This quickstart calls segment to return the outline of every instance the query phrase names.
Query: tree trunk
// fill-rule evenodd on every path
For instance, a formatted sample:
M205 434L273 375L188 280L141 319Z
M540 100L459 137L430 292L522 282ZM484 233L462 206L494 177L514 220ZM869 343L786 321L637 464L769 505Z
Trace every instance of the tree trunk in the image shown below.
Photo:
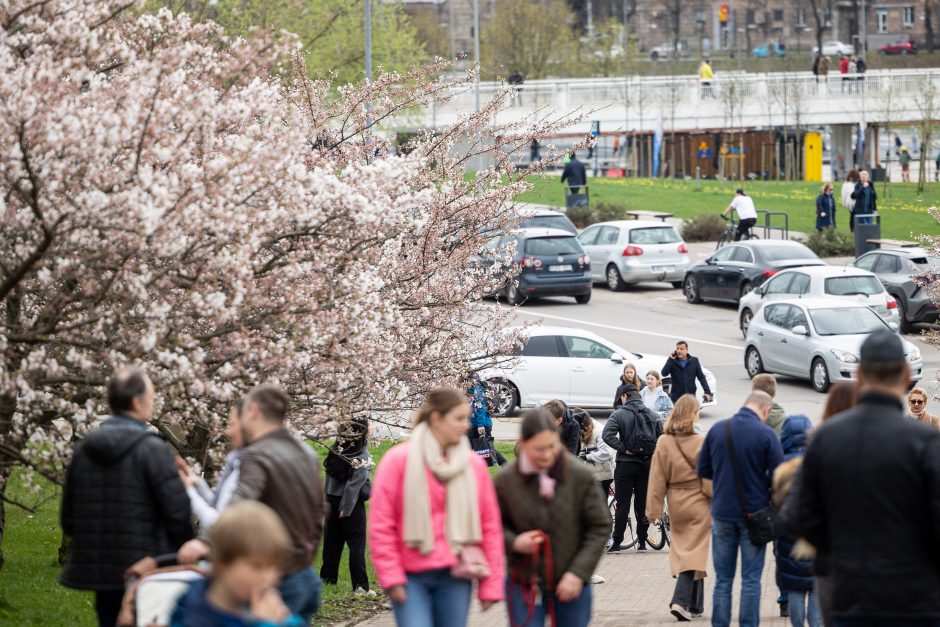
M3 549L3 542L5 535L5 502L4 497L7 484L12 468L11 464L7 460L0 459L0 570L2 570L5 561Z
M929 148L931 140L931 131L929 126L925 126L923 134L919 159L919 168L917 192L918 198L922 198L925 191L927 178L926 167L926 158Z

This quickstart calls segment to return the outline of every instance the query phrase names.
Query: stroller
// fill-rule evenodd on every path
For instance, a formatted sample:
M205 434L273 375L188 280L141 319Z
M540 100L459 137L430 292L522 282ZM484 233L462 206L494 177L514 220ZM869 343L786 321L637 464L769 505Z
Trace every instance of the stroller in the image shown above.
M188 590L191 584L208 576L208 571L192 565L178 565L175 553L151 558L144 558L130 567L125 574L127 585L118 622L118 627L168 627L178 601Z

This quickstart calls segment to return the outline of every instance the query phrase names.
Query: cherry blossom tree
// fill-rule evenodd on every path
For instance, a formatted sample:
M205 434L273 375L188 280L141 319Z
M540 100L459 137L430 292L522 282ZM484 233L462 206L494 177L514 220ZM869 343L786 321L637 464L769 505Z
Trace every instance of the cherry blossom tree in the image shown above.
M2 542L4 487L14 467L24 467L55 482L61 477L72 443L104 415L103 386L114 367L130 363L143 365L154 379L160 404L153 425L183 454L203 465L217 462L219 423L237 397L261 381L278 382L293 396L292 426L311 437L329 437L356 415L401 425L428 387L458 381L462 374L505 358L518 343L518 333L501 333L513 311L479 299L511 281L515 269L501 264L484 271L472 260L493 234L511 227L517 218L512 200L527 184L512 168L507 155L572 120L560 119L500 128L492 122L509 95L501 96L446 130L420 135L397 154L382 132L393 120L432 98L445 101L456 85L436 79L445 63L379 77L370 85L336 87L309 79L297 40L260 31L247 39L227 37L220 27L169 12L141 13L131 0L0 0L0 108L0 414L0 538ZM464 166L482 155L493 165L467 179Z

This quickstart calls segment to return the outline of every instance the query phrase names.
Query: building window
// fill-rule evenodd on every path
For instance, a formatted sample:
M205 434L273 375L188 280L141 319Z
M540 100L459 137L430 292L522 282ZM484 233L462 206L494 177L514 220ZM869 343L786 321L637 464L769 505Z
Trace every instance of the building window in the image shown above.
M887 9L876 9L875 13L876 21L876 29L878 33L883 34L888 32L888 19Z
M906 6L902 8L902 23L904 27L914 27L914 6Z
M823 10L822 14L823 20L823 24L825 28L832 28L831 12L828 8Z
M806 18L804 9L798 6L796 16L796 26L802 27L806 25Z
M778 22L782 22L784 19L784 9L773 9L772 15L773 21Z

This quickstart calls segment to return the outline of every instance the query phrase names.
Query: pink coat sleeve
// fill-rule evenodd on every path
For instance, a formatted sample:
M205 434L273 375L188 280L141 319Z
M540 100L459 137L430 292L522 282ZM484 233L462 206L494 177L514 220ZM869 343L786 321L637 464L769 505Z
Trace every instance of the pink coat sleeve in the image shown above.
M397 445L387 452L377 467L372 491L368 522L368 537L372 562L380 585L384 590L407 583L407 578L403 563L402 517L403 488L404 474L407 457L407 445Z
M482 541L482 549L486 555L491 575L479 583L478 596L481 601L500 601L504 599L505 569L504 542L501 516L494 484L489 474L485 461L474 454L474 469L477 480L478 501L481 519Z

